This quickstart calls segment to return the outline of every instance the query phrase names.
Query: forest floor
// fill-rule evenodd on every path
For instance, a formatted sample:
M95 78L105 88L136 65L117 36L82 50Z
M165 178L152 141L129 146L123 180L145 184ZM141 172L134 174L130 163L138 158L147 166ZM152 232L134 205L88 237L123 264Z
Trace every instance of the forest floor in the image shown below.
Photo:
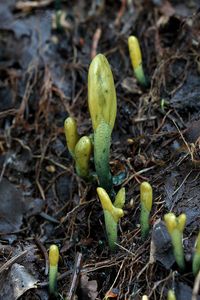
M150 300L167 299L168 289L174 289L178 300L200 299L198 292L199 279L193 277L191 265L195 242L200 226L200 148L200 22L199 1L135 0L108 1L98 0L55 1L51 0L25 1L0 1L0 299L8 300L23 299L48 299L48 249L51 244L59 245L60 253L58 287L59 299L123 299L140 300L145 293ZM74 117L77 121L80 134L91 134L92 130L87 101L87 78L89 65L93 57L100 52L107 57L113 73L117 96L117 116L112 138L110 165L112 174L122 179L115 186L116 192L123 186L126 190L125 216L120 221L117 251L113 254L109 250L106 237L103 213L96 191L97 184L84 181L76 175L73 160L67 150L63 127L64 120L69 115ZM184 272L180 272L175 262L169 237L163 222L164 214L172 210L177 215L185 212L187 219L183 242L185 254L186 268ZM139 189L141 181L149 181L153 188L153 206L150 220L151 228L149 236L144 242L141 238L139 220L140 212ZM136 35L140 41L143 57L143 65L150 82L149 88L144 89L136 82L130 60L127 43L129 35Z

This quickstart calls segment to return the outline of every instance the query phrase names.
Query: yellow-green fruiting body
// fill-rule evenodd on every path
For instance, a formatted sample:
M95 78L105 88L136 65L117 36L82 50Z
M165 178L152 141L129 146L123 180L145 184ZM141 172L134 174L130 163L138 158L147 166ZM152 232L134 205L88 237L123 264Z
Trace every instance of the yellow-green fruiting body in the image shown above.
M186 215L184 214L182 214L177 217L173 214L175 213L169 213L164 216L164 220L166 225L166 227L171 238L173 249L174 256L177 264L182 272L185 268L184 251L182 242L184 227L185 229L186 219Z
M106 230L107 236L109 247L112 252L114 252L116 248L116 244L118 239L117 228L118 224L115 221L112 215L106 210L104 210L104 217Z
M117 225L120 218L123 217L124 213L122 209L123 208L116 207L113 205L108 194L107 193L103 188L99 187L98 186L97 191L98 195L103 209L105 222L106 229L108 240L109 246L112 252L113 251L116 249L117 235Z
M92 61L89 68L88 79L88 101L89 109L92 121L93 128L95 131L102 120L106 123L113 129L116 117L117 107L116 94L112 72L110 68L109 64L105 56L99 53Z
M79 139L79 137L77 129L77 125L75 119L71 117L69 117L65 120L64 125L64 129L66 140L67 146L69 151L72 156L73 157L74 157L74 153L75 147Z
M142 298L142 300L148 300L149 299L147 295L143 295Z
M115 200L113 205L117 208L121 208L121 210L124 206L125 202L125 188L121 188L118 192L116 196L115 195Z
M59 254L59 250L57 246L55 245L51 245L49 251L49 290L50 294L51 294L55 295L57 292L57 278L58 268Z
M176 300L176 298L175 294L173 290L170 290L168 291L167 300Z
M135 76L138 81L142 86L147 87L148 85L147 79L146 78L144 74L142 63L142 56L140 46L138 40L135 36L130 36L128 39L128 44L131 61Z
M197 276L197 275L200 270L200 231L196 240L194 252L192 264L193 275L196 276Z
M109 192L112 190L112 177L110 172L109 161L110 152L111 138L111 127L106 123L102 121L98 126L95 131L94 134L94 159L96 172L99 180L99 185L105 189Z
M110 197L104 189L100 187L98 187L97 190L98 195L101 202L102 208L107 211L112 215L115 222L117 223L122 216L123 218L124 213L122 209L122 208L115 207L111 201Z
M92 150L92 144L90 138L86 136L84 136L80 138L75 147L74 153L74 157L76 166L76 171L79 176L85 178L87 178L89 174L89 163Z
M183 233L184 229L185 229L186 221L186 214L183 213L181 214L177 217L177 227L179 231Z
M149 230L149 216L152 208L153 194L152 188L150 184L147 182L142 182L140 186L140 195L141 211L140 216L141 234L143 239L144 239L148 236Z
M112 178L110 173L109 160L111 139L111 135L115 122L117 109L116 94L113 77L109 64L105 56L99 53L92 61L89 68L88 79L88 103L94 131L94 159L96 172L99 180L99 185L105 189L109 192L112 190Z
M138 40L135 36L130 36L128 39L128 43L130 56L133 68L136 69L142 64L142 56L140 46Z

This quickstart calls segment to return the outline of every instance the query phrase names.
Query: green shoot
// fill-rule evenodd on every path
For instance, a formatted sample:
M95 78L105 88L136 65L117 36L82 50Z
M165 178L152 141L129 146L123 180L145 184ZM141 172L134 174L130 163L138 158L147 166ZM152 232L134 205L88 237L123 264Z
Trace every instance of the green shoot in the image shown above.
M192 268L194 276L198 276L197 275L200 270L200 231L196 240L193 259L192 266Z
M74 156L75 161L76 165L76 171L79 176L83 178L87 178L89 175L89 163L92 150L92 144L90 138L86 136L84 136L80 138L75 147Z
M49 251L49 293L52 295L56 296L57 292L57 278L58 268L59 254L59 250L57 246L55 245L51 245Z
M174 291L170 289L168 292L167 296L167 300L176 300L176 297Z
M164 220L169 234L171 238L173 249L173 251L176 262L179 267L181 271L184 271L185 267L184 253L182 241L184 228L185 228L186 220L186 215L184 214L182 214L177 217L176 217L174 213L169 213L164 216Z
M140 193L141 211L140 217L141 233L143 239L144 239L148 236L149 232L149 217L152 207L152 200L153 196L152 193L152 189L151 185L147 182L143 182L140 186Z
M88 102L94 133L94 159L96 172L98 177L100 186L107 190L107 192L112 192L112 177L110 172L109 161L111 138L111 134L114 126L116 115L117 108L116 99L116 94L113 77L109 64L105 56L99 53L92 61L90 65L88 76Z
M140 46L138 40L135 36L131 36L128 38L128 42L129 52L130 56L133 69L134 69L134 73L137 80L140 84L141 85L145 87L148 87L148 82L144 74L142 63L142 56Z
M125 201L125 190L124 188L120 189L120 190L116 196L114 204L113 205L110 199L110 198L107 193L103 188L99 187L98 186L97 191L103 209L105 222L106 229L108 240L109 246L112 252L116 249L117 237L117 228L118 222L121 217L123 217L124 213L122 209L124 205Z

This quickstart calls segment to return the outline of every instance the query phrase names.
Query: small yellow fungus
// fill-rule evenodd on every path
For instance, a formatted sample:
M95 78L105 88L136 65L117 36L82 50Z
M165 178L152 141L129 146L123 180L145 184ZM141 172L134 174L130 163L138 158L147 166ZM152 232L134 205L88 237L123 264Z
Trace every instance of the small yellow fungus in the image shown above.
M77 125L75 119L71 117L69 117L65 120L64 125L64 129L66 140L67 146L69 151L72 156L74 156L74 153L75 147L79 139L79 137L77 129Z

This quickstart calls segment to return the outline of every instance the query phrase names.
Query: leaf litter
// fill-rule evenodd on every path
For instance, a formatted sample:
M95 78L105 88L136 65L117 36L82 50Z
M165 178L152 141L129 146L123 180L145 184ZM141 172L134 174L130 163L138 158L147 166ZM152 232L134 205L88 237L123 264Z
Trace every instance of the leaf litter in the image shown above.
M58 31L55 27L56 10L53 1L13 1L0 2L0 155L1 176L0 196L1 270L8 272L6 279L1 284L9 299L48 299L46 270L48 265L47 250L53 242L62 249L59 267L58 288L64 298L69 293L76 264L75 259L77 253L82 253L83 259L73 294L81 300L84 294L87 299L103 299L107 292L117 290L117 299L140 299L144 293L152 299L165 299L168 289L174 287L179 300L190 299L193 292L194 279L191 274L191 257L200 222L200 196L198 184L199 172L199 136L198 132L199 110L199 35L200 31L198 1L192 1L191 6L185 0L181 4L176 1L124 1L113 3L109 1L76 1L72 4L58 0L62 14L62 26ZM100 52L105 53L110 63L114 74L118 100L118 113L112 145L111 164L114 175L119 175L119 169L126 173L123 183L127 192L125 215L120 224L120 239L117 253L110 255L105 237L102 212L93 186L76 177L72 161L66 149L63 131L63 120L70 114L77 118L81 133L91 132L87 109L87 69L92 56ZM167 233L160 219L171 209L177 214L185 212L188 220L184 236L184 244L187 260L187 274L178 274L176 270ZM140 238L138 201L139 185L144 180L151 181L154 191L154 201L151 236L143 244ZM151 90L142 90L134 80L127 48L127 39L130 34L137 34L141 42L145 69L151 80ZM36 250L26 252L22 260L18 258L18 251L25 251L31 246Z

